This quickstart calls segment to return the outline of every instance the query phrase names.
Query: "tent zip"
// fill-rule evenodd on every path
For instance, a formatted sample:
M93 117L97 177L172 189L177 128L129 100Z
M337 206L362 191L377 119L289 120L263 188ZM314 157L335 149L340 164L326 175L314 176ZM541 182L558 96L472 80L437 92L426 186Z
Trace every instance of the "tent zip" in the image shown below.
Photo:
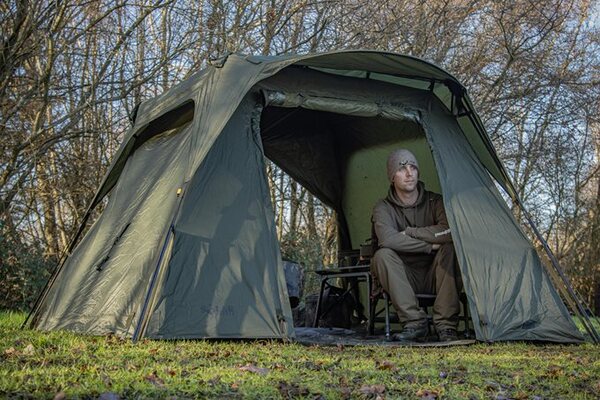
M187 181L182 187L177 189L178 203L170 223L169 228L159 255L154 272L150 281L150 283L142 308L139 319L133 334L132 339L134 343L138 341L145 331L148 321L150 306L154 299L156 285L161 271L161 267L164 263L164 258L168 251L167 250L173 240L175 231L174 228L175 221L179 213L187 184Z
M113 249L118 243L125 233L128 228L131 224L131 222L130 222L126 224L126 225L122 230L120 234L116 237L111 246L106 254L106 256L96 265L95 269L100 273L103 269L104 265L110 258L111 252Z

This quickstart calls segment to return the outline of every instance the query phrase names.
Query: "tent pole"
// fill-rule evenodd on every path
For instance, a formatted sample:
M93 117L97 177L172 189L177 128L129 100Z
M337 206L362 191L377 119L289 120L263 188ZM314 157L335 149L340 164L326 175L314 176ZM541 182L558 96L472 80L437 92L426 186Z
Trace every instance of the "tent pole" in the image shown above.
M584 327L592 339L595 344L600 343L600 336L596 331L583 305L575 291L571 285L567 276L566 276L557 259L551 250L548 244L539 231L533 222L531 216L519 200L518 202L519 206L538 240L540 241L554 268L560 277L568 293L574 301L577 307L577 310L581 316Z
M147 322L147 315L149 312L149 307L151 300L154 296L155 287L160 270L163 263L164 256L169 246L169 243L174 232L174 226L171 224L161 250L154 273L153 273L147 293L145 298L137 325L132 337L133 343L137 342L145 330Z

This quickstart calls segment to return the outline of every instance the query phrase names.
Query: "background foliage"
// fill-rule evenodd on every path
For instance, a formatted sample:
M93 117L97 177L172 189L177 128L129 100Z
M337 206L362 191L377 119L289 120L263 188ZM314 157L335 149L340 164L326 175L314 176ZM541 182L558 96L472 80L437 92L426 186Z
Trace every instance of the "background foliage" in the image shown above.
M520 194L582 296L589 304L600 279L600 181L598 177L600 149L600 37L598 4L589 0L375 0L367 2L351 0L106 0L86 2L60 2L44 0L11 0L0 3L0 246L1 264L0 307L27 307L32 292L67 245L130 122L128 117L137 103L161 93L228 51L259 54L301 53L354 48L370 48L414 55L443 67L465 84ZM277 225L284 253L310 267L335 262L335 215L273 165L268 168Z

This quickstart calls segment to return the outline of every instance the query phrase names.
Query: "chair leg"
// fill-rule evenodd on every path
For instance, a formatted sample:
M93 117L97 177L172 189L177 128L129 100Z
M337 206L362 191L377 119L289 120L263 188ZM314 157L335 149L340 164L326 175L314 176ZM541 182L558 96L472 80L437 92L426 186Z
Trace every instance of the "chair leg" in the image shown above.
M317 300L317 304L313 323L313 327L318 327L321 308L322 299L324 292L325 285L327 281L327 278L322 278L321 283L319 294L319 296Z
M372 285L371 280L369 275L366 276L367 286L367 290L369 307L368 314L367 325L368 335L374 335L374 320L376 315L376 311L377 299L371 298Z
M385 304L385 337L387 341L391 341L391 333L390 320L389 305L389 301L387 293L383 292L383 297Z

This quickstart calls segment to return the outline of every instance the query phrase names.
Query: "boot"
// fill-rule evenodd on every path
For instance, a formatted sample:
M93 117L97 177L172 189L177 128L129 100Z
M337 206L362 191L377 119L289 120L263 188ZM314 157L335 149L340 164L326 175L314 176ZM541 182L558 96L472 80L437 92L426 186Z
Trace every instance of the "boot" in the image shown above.
M405 326L401 332L397 333L392 336L392 340L397 341L414 341L414 340L426 337L428 334L428 323L426 320L416 324L408 326Z

